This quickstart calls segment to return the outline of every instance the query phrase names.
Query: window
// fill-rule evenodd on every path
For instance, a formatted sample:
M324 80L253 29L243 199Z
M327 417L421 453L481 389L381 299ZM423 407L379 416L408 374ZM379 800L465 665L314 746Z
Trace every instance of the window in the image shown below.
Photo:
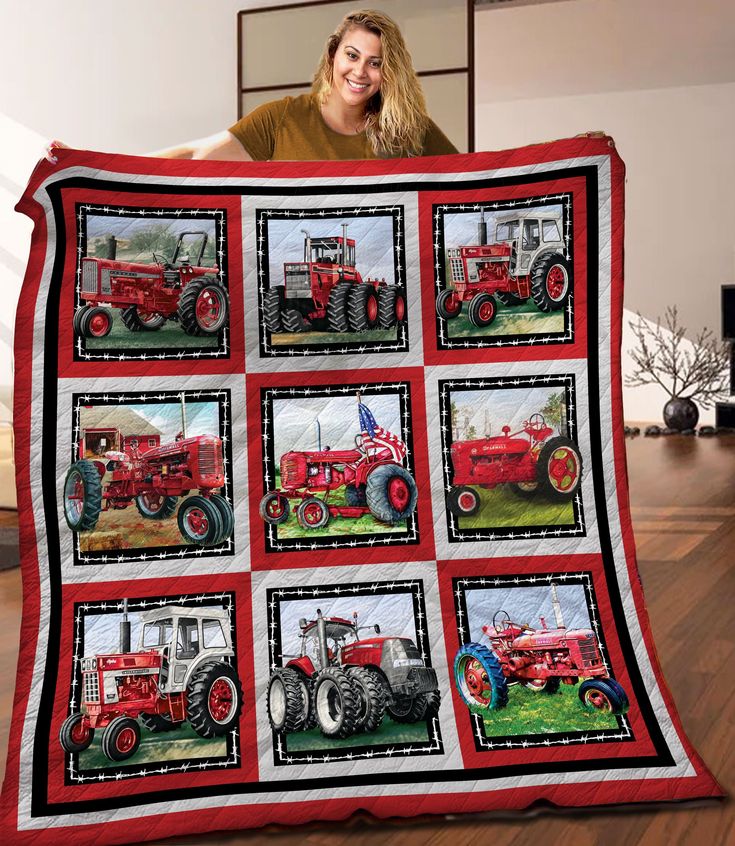
M519 224L518 220L513 220L498 224L496 231L496 241L500 242L503 241L515 240L518 236Z
M198 620L189 618L183 618L179 620L177 639L176 659L192 659L199 653L199 643Z
M558 227L557 222L553 220L545 220L542 224L543 240L546 242L557 242L561 241L561 238Z
M156 439L154 438L149 438L148 441L148 446L151 447L155 447L156 445Z
M227 642L219 620L213 619L205 619L203 622L202 640L203 648L227 648Z
M163 646L167 644L171 641L173 627L172 618L166 618L145 625L143 635L143 648L153 648Z
M523 237L522 248L525 250L534 250L538 248L540 244L539 223L537 220L525 220L523 228Z

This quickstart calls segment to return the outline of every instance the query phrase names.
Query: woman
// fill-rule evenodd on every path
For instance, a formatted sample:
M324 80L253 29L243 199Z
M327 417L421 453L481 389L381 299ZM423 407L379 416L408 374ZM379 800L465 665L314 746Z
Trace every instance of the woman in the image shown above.
M397 24L385 14L369 10L360 10L347 15L327 42L313 81L311 93L269 102L259 107L225 131L203 139L149 154L160 157L243 161L258 160L299 160L358 159L446 154L458 151L428 116L424 96L409 53ZM53 141L46 154L54 162L53 148L67 146Z

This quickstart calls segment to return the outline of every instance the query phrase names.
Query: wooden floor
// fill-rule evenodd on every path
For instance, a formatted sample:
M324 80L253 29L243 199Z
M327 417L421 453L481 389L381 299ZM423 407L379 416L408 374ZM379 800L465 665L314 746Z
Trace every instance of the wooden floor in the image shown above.
M735 692L735 436L708 439L673 436L659 439L639 438L628 441L631 496L640 567L653 630L664 672L690 739L727 793L734 791L733 764L735 757L733 706ZM383 844L407 846L479 844L483 846L522 846L652 844L711 846L735 844L735 815L731 801L688 806L660 806L655 808L552 813L508 819L467 817L456 820L434 819L407 824L376 823L361 817L340 825L182 839L170 844L247 844L345 846L376 846ZM15 671L21 603L19 571L0 572L0 675L8 680ZM4 768L12 690L7 684L0 694L0 768Z

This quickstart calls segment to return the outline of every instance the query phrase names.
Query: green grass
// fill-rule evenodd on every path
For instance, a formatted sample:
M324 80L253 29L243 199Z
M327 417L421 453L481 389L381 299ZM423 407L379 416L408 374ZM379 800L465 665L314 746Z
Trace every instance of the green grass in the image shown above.
M578 696L579 685L571 686L562 684L556 694L531 691L519 684L508 687L508 705L503 709L491 712L483 718L485 734L489 737L499 737L523 735L540 735L562 732L578 732L614 729L619 727L615 715L585 709Z
M338 345L348 343L357 343L391 341L396 341L397 337L396 328L379 330L369 330L362 332L339 333L318 331L312 331L297 333L272 333L270 342L275 346L289 346L311 344L331 344Z
M219 344L218 336L191 336L185 333L178 322L168 320L160 329L153 331L132 332L127 329L120 318L120 311L116 309L110 309L113 316L113 324L110 332L107 336L100 338L85 338L87 351L102 351L110 349L122 349L148 352L163 348L183 349L196 348L216 348Z
M564 332L564 310L548 313L540 312L531 299L521 306L511 307L500 304L495 320L489 327L479 328L472 325L467 317L469 303L463 303L461 313L454 319L447 321L447 334L449 338L489 337L503 335L520 335L554 333Z
M502 485L490 490L473 488L479 496L481 505L477 513L472 516L464 516L457 519L460 530L473 529L509 527L575 525L573 502L554 503L547 500L541 495L531 498L522 498L513 493L507 485Z
M402 743L425 743L429 741L429 737L426 723L404 724L394 722L387 714L380 727L374 732L359 733L345 739L327 738L323 736L318 728L313 729L306 732L298 732L287 735L287 752L321 750L335 750L346 749L363 746L378 746Z
M167 733L152 733L141 724L141 743L136 753L122 764L147 764L177 760L198 759L212 757L224 757L227 753L225 738L203 739L196 734L188 723L183 723L179 728ZM101 748L101 740L104 730L97 730L91 746L79 754L79 768L83 770L110 768L116 766L116 762L109 761L103 754Z

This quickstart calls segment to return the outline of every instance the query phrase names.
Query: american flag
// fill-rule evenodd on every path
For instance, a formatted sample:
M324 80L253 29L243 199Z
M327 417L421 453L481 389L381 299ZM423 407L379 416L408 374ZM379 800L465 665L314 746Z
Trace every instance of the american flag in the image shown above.
M401 463L406 454L407 450L405 443L391 432L379 426L369 408L360 401L358 408L363 447L369 456L385 458L390 457L396 462ZM387 449L388 455L379 455Z

